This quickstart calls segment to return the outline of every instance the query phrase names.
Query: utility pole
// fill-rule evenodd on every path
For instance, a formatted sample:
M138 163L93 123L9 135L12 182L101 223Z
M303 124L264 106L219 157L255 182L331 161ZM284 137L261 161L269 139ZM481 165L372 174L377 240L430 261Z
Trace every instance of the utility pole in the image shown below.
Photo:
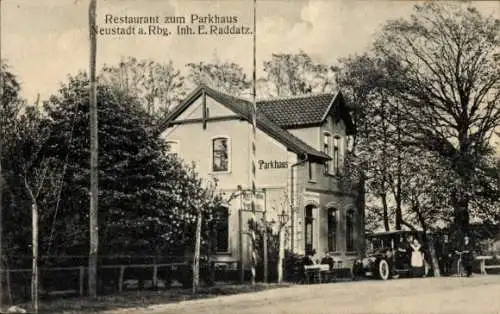
M90 241L88 266L88 292L90 297L97 298L97 269L98 239L98 121L96 83L96 34L94 31L96 24L96 0L90 0L89 9L89 26L90 48L90 128L90 206L89 225Z
M256 210L255 206L256 196L256 130L257 126L256 119L257 110L256 101L256 0L254 0L253 3L253 72L253 89L252 120L252 134L251 138L252 146L252 165L251 174L252 196L251 200L252 220L253 225L251 229L252 247L251 274L251 284L254 285L256 277L256 236L255 232L256 222Z
M4 130L5 130L3 114L0 117L1 121L0 128L1 133L0 136L0 312L3 311L3 277L4 273L3 264L3 241L2 237L3 231L3 218L2 220L3 212L3 188L4 184L2 163L3 157L3 143L5 136ZM2 58L1 49L0 50L0 95L1 101L0 105L4 106L3 94L4 92L4 77L2 72L3 68L2 69L3 62ZM2 5L0 0L0 20L2 15ZM0 46L1 44L1 33L2 35L1 26L1 22L0 25Z
M4 184L2 163L3 157L3 150L4 132L3 117L0 117L2 125L0 125L0 132L1 130L0 139L0 312L4 309L2 308L3 304L3 277L4 273L3 266L3 252L2 248L3 244L2 240L3 228L3 223L2 219L3 213L3 188ZM3 97L3 74L0 73L0 88L2 91L2 99ZM0 72L1 70L1 62L0 63ZM1 55L0 59L1 60Z

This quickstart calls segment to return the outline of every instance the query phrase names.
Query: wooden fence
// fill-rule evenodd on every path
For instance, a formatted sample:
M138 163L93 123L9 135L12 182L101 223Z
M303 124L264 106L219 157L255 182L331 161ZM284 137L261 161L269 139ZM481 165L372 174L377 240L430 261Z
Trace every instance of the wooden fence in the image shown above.
M153 287L157 287L159 279L159 269L168 269L172 272L180 267L190 268L188 262L173 262L171 263L133 264L102 265L98 267L98 278L103 284L116 283L115 289L120 292L124 291L125 274L127 269L139 269L151 271L151 275L148 279L141 275L141 278L132 278L139 280L151 280ZM50 273L56 272L66 274L61 277L67 282L59 282L54 288L44 284L44 280L42 279L40 285L40 291L45 295L78 294L82 296L86 294L86 282L88 271L86 266L70 266L66 267L39 267L39 273L44 274L41 278L50 278ZM0 278L5 279L6 285L6 296L11 303L13 299L13 292L25 291L30 290L29 287L31 277L32 269L26 268L22 269L0 269ZM71 274L66 273L73 272L78 274L77 279L78 285L70 289L61 289L63 285L74 281ZM13 281L25 287L13 287L12 278L14 274L20 274L25 275ZM117 274L113 279L113 272L105 272L105 270L116 270ZM20 296L15 296L24 300L28 295Z

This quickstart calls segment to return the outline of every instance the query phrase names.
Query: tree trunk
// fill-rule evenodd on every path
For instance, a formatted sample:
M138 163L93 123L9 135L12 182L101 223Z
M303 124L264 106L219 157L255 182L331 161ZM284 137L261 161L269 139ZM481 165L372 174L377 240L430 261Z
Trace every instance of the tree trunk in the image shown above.
M469 220L470 220L468 208L468 200L457 192L452 196L452 203L454 210L454 227L455 237L457 244L461 243L463 238L469 231Z
M32 265L32 283L31 294L34 312L38 314L38 296L39 292L38 291L39 287L38 268L38 209L35 201L32 205L32 254L33 258Z
M284 253L284 236L283 227L280 227L278 237L279 235L279 253L277 267L277 272L278 278L277 282L280 284L283 280L283 273Z
M96 0L91 0L89 6L89 24L90 46L90 156L90 202L89 225L90 240L89 257L88 284L89 296L94 298L97 297L97 265L98 243L98 119L97 106L96 83L96 35L94 31L96 24Z
M402 162L401 149L398 149L397 156L397 161L396 188L395 199L396 203L395 216L395 226L396 230L401 230L402 224L402 190L401 192L402 186ZM400 119L399 102L397 105L397 146L401 148L401 136Z
M200 257L201 235L202 219L202 213L198 211L197 219L195 239L195 246L193 262L193 278L192 293L195 297L196 296L199 288L199 279L200 269L199 265Z
M431 234L428 239L428 244L431 261L432 264L434 277L439 277L441 276L439 266L439 264L435 248L434 242L434 238Z
M385 231L390 231L389 220L388 210L387 199L385 192L384 194L381 194L380 197L382 202L383 208L383 220Z
M24 181L26 190L27 191L31 201L32 213L32 273L31 290L31 294L32 306L34 313L38 313L38 290L39 286L38 273L38 210L37 206L36 199L30 186L29 185L26 177L24 177Z

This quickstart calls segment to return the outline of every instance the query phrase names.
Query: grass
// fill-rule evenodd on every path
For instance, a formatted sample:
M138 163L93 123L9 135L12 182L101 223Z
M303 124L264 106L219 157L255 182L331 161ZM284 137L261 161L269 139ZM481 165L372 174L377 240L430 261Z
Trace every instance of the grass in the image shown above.
M192 289L169 289L161 291L129 291L118 294L104 296L100 296L96 299L86 298L68 298L49 301L41 301L39 305L39 313L64 314L76 314L99 313L104 311L115 310L126 308L145 308L152 305L165 304L178 302L195 299L191 294ZM258 283L254 286L248 284L242 285L217 285L212 287L200 288L199 292L196 298L211 298L224 295L231 295L244 293L248 293L278 288L289 287L291 284L266 284ZM22 308L29 309L30 303L21 305Z

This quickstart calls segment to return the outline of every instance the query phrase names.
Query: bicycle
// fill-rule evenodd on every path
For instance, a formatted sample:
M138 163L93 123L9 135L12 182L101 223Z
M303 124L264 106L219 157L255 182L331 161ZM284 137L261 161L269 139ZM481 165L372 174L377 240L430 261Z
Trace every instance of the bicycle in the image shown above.
M456 275L459 277L464 277L467 275L465 269L463 265L462 256L463 255L469 253L469 251L455 251L455 254L458 255L457 266Z

